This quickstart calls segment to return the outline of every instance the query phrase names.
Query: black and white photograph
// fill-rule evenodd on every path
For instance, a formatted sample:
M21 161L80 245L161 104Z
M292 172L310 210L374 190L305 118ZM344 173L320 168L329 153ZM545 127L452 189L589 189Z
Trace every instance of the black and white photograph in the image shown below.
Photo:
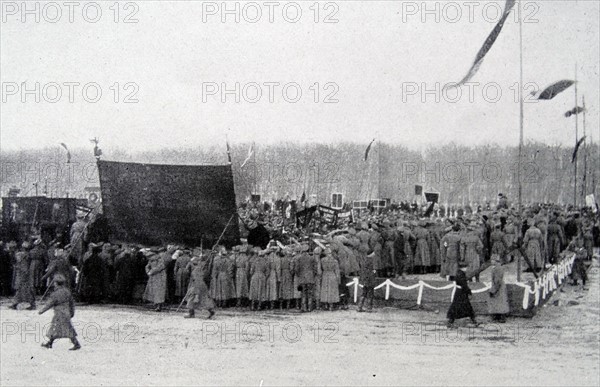
M214 0L0 0L0 386L600 386L600 0Z

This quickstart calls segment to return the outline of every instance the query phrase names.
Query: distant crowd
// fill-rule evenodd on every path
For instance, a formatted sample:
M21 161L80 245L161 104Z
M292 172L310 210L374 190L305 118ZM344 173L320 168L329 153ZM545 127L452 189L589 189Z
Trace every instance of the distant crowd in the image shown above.
M80 302L129 304L147 301L159 312L167 304L176 305L187 301L186 308L195 303L206 303L207 308L247 307L253 310L297 308L302 311L321 309L348 308L350 296L347 283L358 277L363 288L358 311L373 309L373 287L379 284L378 278L400 278L410 275L437 273L444 279L454 280L460 270L468 279L477 281L481 270L493 260L502 265L523 256L523 269L538 272L558 260L562 251L571 250L582 261L592 258L593 248L600 246L600 227L597 213L552 205L529 206L520 214L504 202L493 209L464 209L440 216L439 208L427 215L398 206L365 214L361 218L334 225L317 215L303 228L295 221L286 220L286 214L272 209L241 207L239 214L247 234L257 227L263 227L269 235L254 247L245 237L240 245L227 248L218 244L213 250L193 246L173 245L152 247L104 242L91 243L86 238L87 220L81 215L70 229L70 244L64 246L58 241L43 241L39 235L33 235L19 244L15 241L2 241L0 290L3 296L14 296L13 308L28 302L29 308L36 309L36 298L44 294L58 274L66 279L66 285ZM575 267L572 280L585 282L585 271Z

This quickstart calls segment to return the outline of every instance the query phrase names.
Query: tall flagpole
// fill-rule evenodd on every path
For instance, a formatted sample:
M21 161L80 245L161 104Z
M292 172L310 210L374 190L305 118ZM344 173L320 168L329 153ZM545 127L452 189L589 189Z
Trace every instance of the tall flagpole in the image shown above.
M576 209L577 205L577 171L578 159L579 158L575 157L574 164L574 206ZM578 104L577 81L577 62L575 68L575 83L574 87L575 95L575 109L577 108ZM578 114L575 114L575 145L578 141Z
M582 117L583 129L583 134L584 140L583 144L584 148L584 168L583 172L582 191L582 197L584 205L585 203L585 199L587 192L587 154L586 123L586 112L585 97L583 94L582 98L583 118Z
M522 185L521 172L522 154L524 131L524 112L523 89L523 42L522 19L522 12L521 1L518 4L519 15L518 13L519 25L519 40L520 62L520 77L519 98L520 120L518 159L518 169L517 173L518 181L518 208L520 213L522 213Z
M521 218L522 212L522 181L521 176L522 164L522 155L524 132L524 112L523 89L523 48L522 13L521 0L519 0L518 4L519 36L520 73L519 96L519 108L520 112L519 129L518 168L517 174L518 182L518 204L519 218ZM517 281L521 282L521 257L517 256Z

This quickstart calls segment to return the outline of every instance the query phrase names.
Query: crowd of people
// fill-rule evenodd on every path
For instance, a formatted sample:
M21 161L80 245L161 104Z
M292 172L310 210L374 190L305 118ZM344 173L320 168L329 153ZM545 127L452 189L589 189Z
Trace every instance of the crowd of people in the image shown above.
M15 241L3 242L1 289L3 296L14 296L13 309L21 303L29 303L28 309L36 309L36 296L43 296L59 275L65 287L73 291L80 302L132 304L141 300L151 303L158 312L168 304L185 304L192 318L196 309L205 308L212 317L215 308L244 307L254 310L295 308L301 311L347 309L350 297L346 284L358 276L363 290L357 311L373 310L374 287L380 278L399 278L433 272L450 281L478 280L480 271L491 264L500 266L522 256L524 269L536 272L557 261L565 248L577 253L578 262L591 259L594 246L600 246L598 215L587 210L580 211L553 205L530 206L520 213L501 204L495 210L475 212L470 211L443 217L419 218L418 214L397 208L367 214L362 218L336 227L318 218L304 230L295 223L274 226L271 222L278 216L270 212L240 210L247 229L262 225L271 235L266 245L254 246L244 242L228 249L218 244L212 251L195 246L172 245L155 247L104 242L86 242L86 220L82 217L71 227L70 244L64 246L58 241L45 242L38 236L29 237L19 245ZM577 263L572 280L585 282L585 270Z

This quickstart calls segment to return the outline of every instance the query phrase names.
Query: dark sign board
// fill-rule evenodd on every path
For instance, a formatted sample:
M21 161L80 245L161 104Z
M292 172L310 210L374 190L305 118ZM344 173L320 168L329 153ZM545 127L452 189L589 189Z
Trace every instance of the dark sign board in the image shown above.
M230 165L222 166L194 166L146 164L99 161L98 166L104 214L107 218L112 240L153 245L163 245L167 243L183 243L195 246L209 246L216 242L231 218L221 242L226 245L233 245L239 243L239 231L236 205L233 178Z

